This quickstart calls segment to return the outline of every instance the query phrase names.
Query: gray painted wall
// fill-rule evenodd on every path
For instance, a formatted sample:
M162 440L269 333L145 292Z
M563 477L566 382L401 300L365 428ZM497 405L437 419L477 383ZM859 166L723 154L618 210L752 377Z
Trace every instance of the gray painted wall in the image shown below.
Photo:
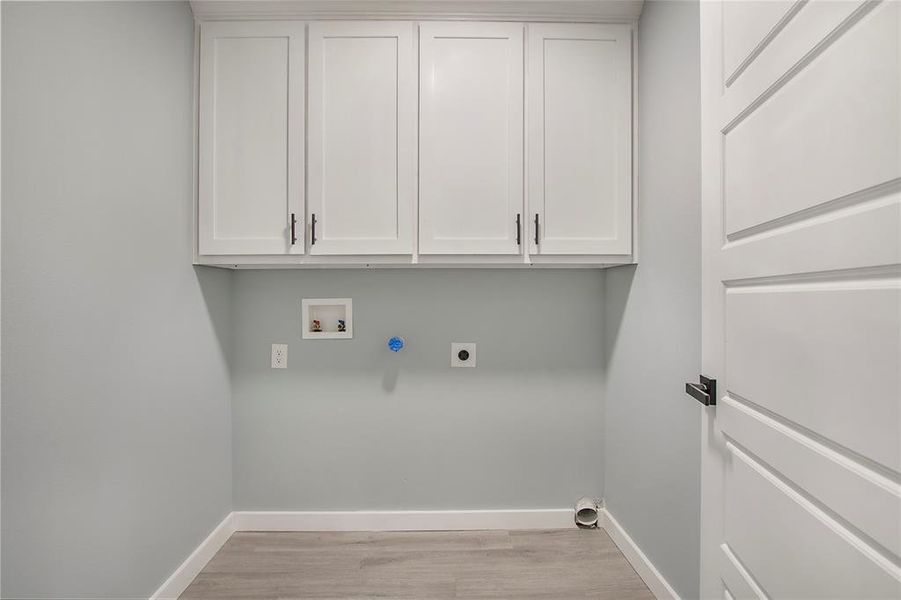
M235 510L340 510L551 508L569 507L581 495L602 496L603 364L603 273L596 271L425 270L330 271L244 271L235 273L233 307L236 340L233 385ZM301 340L300 303L302 298L353 297L354 336L353 340ZM450 369L451 341L477 341L477 369ZM270 370L270 345L275 341L289 343L289 369ZM395 333L406 337L408 348L394 355L384 345Z
M149 595L232 507L239 510L549 508L569 506L579 495L604 496L608 507L680 593L690 598L698 593L699 415L681 384L697 376L700 356L699 231L698 28L696 2L646 2L640 30L641 265L598 271L429 270L229 272L190 268L192 36L191 11L181 3L3 3L2 436L2 591L4 596L137 597ZM345 296L355 298L355 338L350 341L307 341L300 335L300 299ZM449 369L450 341L478 342L477 369ZM289 343L289 370L270 370L269 351L271 342ZM383 346L393 333L406 336L409 348L396 356Z
M696 597L699 592L700 413L698 403L684 394L684 382L697 379L700 363L700 240L699 27L697 2L646 1L640 23L639 53L640 251L638 266L609 270L606 283L606 346L607 350L605 502L608 508L682 597Z
M148 597L231 509L229 374L223 349L228 330L230 273L191 268L192 114L193 24L186 3L2 3L2 356L2 597Z

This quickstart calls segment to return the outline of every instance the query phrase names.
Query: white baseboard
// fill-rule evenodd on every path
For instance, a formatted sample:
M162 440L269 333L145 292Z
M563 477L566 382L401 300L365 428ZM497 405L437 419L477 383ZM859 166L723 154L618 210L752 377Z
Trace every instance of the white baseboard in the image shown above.
M236 531L411 531L517 529L555 529L575 527L573 509L537 509L533 510L472 510L450 511L331 511L273 512L241 511L234 512Z
M619 523L605 508L599 512L599 524L608 534L629 562L657 599L662 600L666 599L679 600L679 596L640 548Z
M186 588L235 531L409 531L521 529L569 529L575 527L573 509L537 509L531 510L399 511L236 511L229 514L151 597L151 600L176 599ZM605 530L657 599L679 600L679 596L614 517L602 508L599 512L599 526Z
M234 513L229 513L223 520L209 535L187 558L150 598L150 600L164 600L177 599L235 531L234 524Z

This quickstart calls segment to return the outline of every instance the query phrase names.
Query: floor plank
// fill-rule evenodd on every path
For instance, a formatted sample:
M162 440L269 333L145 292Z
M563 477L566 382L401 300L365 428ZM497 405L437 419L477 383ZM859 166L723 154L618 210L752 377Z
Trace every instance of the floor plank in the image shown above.
M239 532L234 534L180 597L185 600L242 598L279 599L340 598L344 599L389 598L451 599L458 598L584 598L638 600L653 600L652 594L603 530L551 530L545 531L363 532L301 532L283 533Z

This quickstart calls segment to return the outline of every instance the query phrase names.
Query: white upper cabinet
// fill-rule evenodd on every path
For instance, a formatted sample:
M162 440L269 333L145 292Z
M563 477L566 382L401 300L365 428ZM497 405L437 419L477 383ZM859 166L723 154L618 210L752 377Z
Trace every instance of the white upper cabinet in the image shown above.
M509 265L607 266L633 262L633 24L541 23L458 20L334 20L326 13L308 23L290 20L201 20L199 30L197 264L280 266L448 266Z
M310 254L317 255L412 254L415 193L416 127L416 72L413 23L383 21L332 22L324 21L309 24L308 83L308 205L311 236Z
M424 254L521 254L516 217L523 212L523 25L506 23L436 22L420 24L419 89L419 253Z
M298 222L293 228L298 239L292 240L292 213L299 222L303 215L304 134L303 130L304 24L290 22L210 22L200 27L198 251L202 255L277 255L303 252L302 224Z
M629 255L632 251L632 50L631 27L626 25L533 24L528 26L529 46L529 154L529 200L530 252L539 255Z

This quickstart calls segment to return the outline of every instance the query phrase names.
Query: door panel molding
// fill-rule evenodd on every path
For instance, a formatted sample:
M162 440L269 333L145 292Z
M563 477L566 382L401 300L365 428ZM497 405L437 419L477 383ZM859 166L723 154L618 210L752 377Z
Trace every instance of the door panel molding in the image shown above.
M746 448L811 496L816 497L832 511L854 525L860 532L897 555L901 555L901 514L896 510L901 496L901 482L897 473L892 474L879 465L804 428L733 394L726 394L718 409L718 420L725 435L733 439L740 439Z
M804 10L786 26L751 66L737 79L733 80L723 98L725 104L724 133L734 128L783 87L807 68L850 30L853 26L878 5L878 0L808 1L804 5Z
M849 28L813 61L748 114L736 126L731 123L723 133L723 201L725 205L725 235L730 234L898 179L901 175L901 145L897 139L901 130L901 93L893 79L901 69L901 57L897 50L899 4L893 3L879 8ZM765 179L773 185L761 185Z
M722 277L732 286L767 278L771 280L791 278L795 280L882 276L895 274L895 265L901 264L901 245L892 242L901 238L901 193L892 195L809 218L723 245ZM855 240L853 246L848 247L847 240Z
M829 214L867 204L897 204L901 198L901 194L897 194L901 189L901 178L897 178L869 187L793 212L726 234L726 242L735 242L752 236L756 236L791 226L795 224L801 224Z
M745 565L771 597L868 598L891 598L901 595L901 566L839 519L812 497L805 494L789 481L733 440L729 439L725 443L731 459L726 478L736 495L726 506L726 538L730 548L742 555ZM775 548L784 548L791 561L784 561Z
M753 62L780 33L788 24L807 4L808 0L783 0L770 2L766 7L767 13L762 21L758 18L755 24L755 13L761 8L748 1L734 1L724 6L729 10L724 11L723 26L725 33L731 29L731 20L735 21L741 33L757 33L757 36L744 40L744 52L729 46L724 47L725 77L725 86L729 87ZM759 35L761 26L766 33ZM730 42L727 35L725 41Z
M901 278L876 278L808 281L726 287L724 335L727 341L725 350L727 390L857 452L897 472L901 472L901 437L897 428L901 419L901 375L897 368L901 361ZM781 351L773 346L784 342Z
M731 595L737 599L754 599L767 600L768 596L744 566L726 542L720 545L719 562L719 567L723 583L728 593L731 589Z

